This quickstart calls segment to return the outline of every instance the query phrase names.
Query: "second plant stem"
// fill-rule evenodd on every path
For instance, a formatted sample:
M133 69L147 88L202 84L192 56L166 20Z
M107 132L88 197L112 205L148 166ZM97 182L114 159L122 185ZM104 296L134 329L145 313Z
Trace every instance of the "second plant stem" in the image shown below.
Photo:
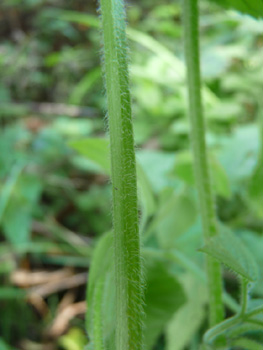
M199 36L198 23L199 17L198 4L198 0L183 0L183 17L184 31L185 53L187 69L188 90L189 100L189 109L191 125L191 132L192 146L194 158L194 169L197 189L198 193L204 239L206 243L212 237L217 234L217 221L215 209L215 205L211 183L207 153L205 138L205 127L201 94L201 79L200 68L199 45ZM213 258L206 255L206 264L208 285L209 297L209 314L210 326L213 326L223 320L224 316L223 303L222 299L223 291L221 273L221 265Z

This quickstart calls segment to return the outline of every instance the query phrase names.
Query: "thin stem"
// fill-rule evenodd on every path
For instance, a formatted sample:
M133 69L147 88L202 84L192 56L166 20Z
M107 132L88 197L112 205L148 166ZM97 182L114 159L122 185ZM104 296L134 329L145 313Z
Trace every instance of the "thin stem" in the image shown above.
M194 157L194 167L196 183L198 191L203 230L205 241L217 234L217 223L214 199L212 191L205 139L205 129L201 93L200 59L199 56L199 44L198 21L199 16L197 0L183 0L184 16L183 20L185 37L185 53L187 68L189 103L189 111L191 123L191 132L192 146ZM210 325L212 326L223 320L224 316L223 303L222 299L223 291L221 273L221 265L213 258L206 255L206 265L208 281L209 301L210 308L209 315Z
M142 304L143 294L139 235L135 155L134 146L129 85L127 54L125 16L123 0L100 0L104 41L105 77L106 84L109 121L112 184L113 192L113 210L114 232L116 289L116 315L117 319L116 330L116 350L140 350L142 346Z
M232 327L240 323L241 322L241 318L237 316L234 316L220 323L214 327L210 329L205 333L204 338L204 343L208 345L210 345L212 344L214 340L231 327Z
M248 300L248 281L242 278L241 285L241 304L240 315L242 316L246 313Z
M246 313L246 318L250 318L259 314L259 313L263 313L263 306L259 306L261 307L255 308L255 309L251 311Z

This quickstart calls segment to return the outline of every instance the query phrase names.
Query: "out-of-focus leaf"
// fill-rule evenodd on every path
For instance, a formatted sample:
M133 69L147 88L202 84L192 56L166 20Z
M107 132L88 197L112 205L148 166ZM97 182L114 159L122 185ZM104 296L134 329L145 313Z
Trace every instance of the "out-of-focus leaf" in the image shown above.
M250 15L256 18L263 18L263 1L261 0L210 0L228 9L233 9L238 11L242 13Z
M169 323L165 333L167 348L167 350L183 350L191 341L193 336L197 332L203 321L205 316L205 311L204 307L207 300L207 295L205 286L195 279L188 275L184 280L184 285L187 295L187 301L174 315L172 319Z
M248 124L245 126L241 126L237 128L233 134L226 143L220 152L219 160L225 169L233 187L238 185L239 182L250 177L254 170L256 165L259 146L259 140L258 129L255 124Z
M70 146L84 156L94 163L94 165L99 167L99 168L105 175L110 175L110 163L109 144L109 140L105 138L89 138L86 139L75 141L70 142ZM153 193L152 186L148 178L148 175L145 171L144 167L137 161L137 168L138 184L140 196L144 212L145 220L146 220L148 216L153 214L155 207L155 201Z
M146 281L147 285L145 295L145 312L146 316L145 323L145 346L146 350L150 350L161 333L164 329L167 323L178 309L183 306L186 300L184 290L174 275L170 273L162 262L156 260L151 262L147 267L146 274Z
M2 338L0 336L0 350L10 350L10 348Z
M195 202L191 194L187 193L183 193L179 194L174 194L169 197L161 206L155 217L147 230L146 235L149 235L150 233L156 231L159 243L163 248L171 248L175 246L176 237L177 238L189 229L194 223L197 217L197 211L196 207Z
M137 156L140 163L142 167L150 182L154 192L158 192L165 188L169 186L173 180L169 175L174 163L174 154L158 151L141 150L137 152Z
M263 266L263 239L262 235L259 235L259 234L252 231L241 231L239 234L240 238L245 246L248 248L250 252L252 252L255 259L258 265L259 266ZM259 270L259 278L253 289L253 291L259 295L261 295L263 288L263 270L261 267Z
M147 176L144 171L142 166L137 161L138 188L140 195L142 207L142 214L140 222L140 229L143 230L147 220L149 216L153 215L155 211L156 205L156 203L152 188L152 187Z
M233 345L236 347L241 348L247 350L263 350L263 345L259 344L258 342L248 338L243 337L232 341L232 345Z
M69 99L69 103L80 105L84 97L92 88L96 82L97 82L101 75L101 70L100 68L96 68L93 70L88 72L74 88Z
M30 235L30 229L32 217L33 210L41 190L41 183L36 177L29 175L24 175L19 177L13 190L8 203L5 210L2 221L2 225L6 236L11 243L15 246L28 242Z
M5 211L11 196L13 190L15 186L19 176L21 173L23 167L24 166L20 164L16 164L13 168L10 175L1 190L0 195L0 222L1 222Z
M74 149L84 156L86 157L100 167L100 168L106 175L110 175L110 169L109 146L109 140L104 138L86 138L88 139L84 139L75 141L71 141L69 145Z
M256 207L258 212L261 216L263 215L262 210L263 187L262 185L263 177L263 115L260 115L261 119L260 122L260 144L258 158L254 171L250 179L249 188L249 194L253 201L256 202Z
M15 299L25 299L26 297L26 291L23 290L18 288L6 287L1 287L0 290L0 300ZM1 346L0 348L1 350Z
M229 183L225 170L216 158L211 156L210 159L211 172L212 178L212 182L214 189L217 194L227 198L231 196L230 184ZM176 176L189 185L194 187L195 183L193 169L193 160L192 155L188 152L180 152L176 158L175 166L173 172Z
M219 261L224 264L233 271L244 278L254 283L258 278L258 267L256 262L253 256L250 252L238 237L230 230L225 227L221 226L218 234L210 239L210 241L202 248L200 250L212 256Z
M87 341L86 336L81 329L77 328L71 328L68 333L60 337L58 341L62 348L66 350L83 350L84 347Z

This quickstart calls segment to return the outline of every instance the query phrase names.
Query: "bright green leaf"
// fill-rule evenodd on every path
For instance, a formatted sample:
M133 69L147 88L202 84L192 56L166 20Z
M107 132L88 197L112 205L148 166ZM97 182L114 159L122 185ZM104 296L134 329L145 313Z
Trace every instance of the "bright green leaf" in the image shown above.
M212 256L228 267L236 273L246 279L250 281L255 282L258 278L258 267L255 261L253 256L250 252L238 237L230 230L225 227L221 226L219 234L211 238L209 242L200 250Z
M83 331L77 328L72 328L68 333L64 335L59 338L59 343L62 347L63 349L68 350L82 350L85 345L87 341L86 339L86 335L83 332Z

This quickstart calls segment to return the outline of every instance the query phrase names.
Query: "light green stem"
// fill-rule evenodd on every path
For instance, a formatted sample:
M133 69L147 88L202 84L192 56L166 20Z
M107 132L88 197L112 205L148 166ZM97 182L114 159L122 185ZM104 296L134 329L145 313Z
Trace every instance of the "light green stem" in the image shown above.
M189 103L189 109L191 124L191 132L192 146L194 157L194 169L199 198L200 210L202 219L202 223L205 241L207 242L209 238L217 234L217 223L214 200L212 191L205 139L205 130L201 94L201 78L200 73L199 42L198 19L199 17L197 0L183 0L184 16L183 20L185 37L184 39L185 45L185 53L187 68ZM207 256L206 262L209 295L210 313L209 311L210 327L223 320L224 314L222 298L223 293L222 289L221 266L214 258Z
M114 232L116 288L116 316L117 320L116 329L116 350L140 350L142 346L142 305L143 295L140 248L138 224L138 213L135 157L134 146L129 85L127 54L125 15L123 0L100 0L101 8L104 43L104 53L105 75L109 124L112 181L113 193L113 210Z
M238 325L242 320L240 317L236 316L233 317L228 319L224 321L207 331L204 336L204 343L208 345L211 345L215 339L221 335L223 333L232 327Z
M247 311L248 295L248 281L242 278L241 285L241 305L240 314L241 316L245 315L246 311Z

